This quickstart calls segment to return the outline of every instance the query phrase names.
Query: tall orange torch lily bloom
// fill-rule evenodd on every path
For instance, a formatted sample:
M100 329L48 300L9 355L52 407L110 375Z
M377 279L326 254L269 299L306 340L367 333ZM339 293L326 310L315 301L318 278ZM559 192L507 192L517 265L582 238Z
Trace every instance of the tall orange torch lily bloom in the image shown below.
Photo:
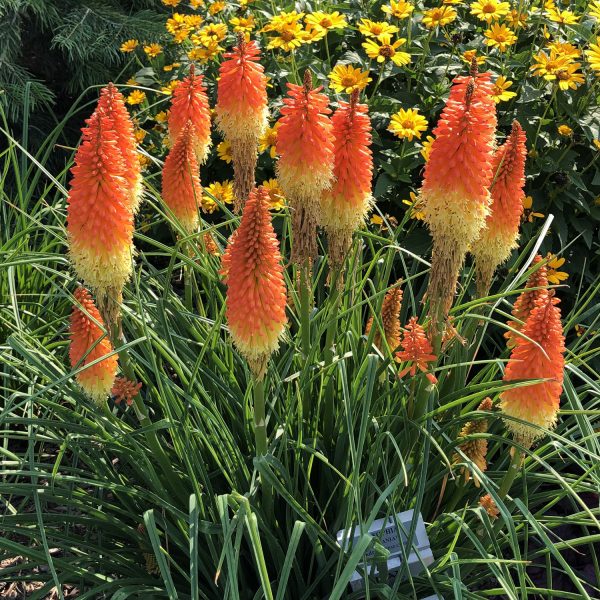
M182 131L191 120L193 127L194 148L199 163L203 163L208 156L211 144L211 137L210 133L211 123L210 110L202 75L196 75L192 63L189 75L182 80L173 91L172 102L168 120L169 135L171 143L175 144Z
M263 377L269 357L277 348L286 323L286 293L279 244L271 222L269 192L262 187L252 190L244 208L240 225L230 240L222 260L222 269L227 287L226 306L226 316L233 341L258 379Z
M396 355L399 361L408 363L406 367L398 373L398 378L403 378L407 373L414 377L418 370L425 374L428 380L433 384L437 383L437 379L433 374L429 372L429 363L437 360L437 357L433 354L433 350L422 326L417 322L417 318L412 316L406 326L406 330L401 345L401 351L397 352Z
M478 74L475 60L469 76L455 78L450 94L434 133L435 139L431 147L429 159L425 167L424 178L420 194L424 216L433 237L432 265L428 290L432 317L432 334L436 334L451 307L460 268L469 247L477 238L489 212L490 198L489 186L493 177L492 166L494 135L496 124L496 110L492 95L491 73Z
M522 330L523 337L518 337L502 379L506 382L531 379L547 379L547 381L513 388L501 393L500 407L505 415L520 419L526 423L506 420L506 424L520 443L527 447L538 438L544 435L543 431L530 426L527 423L548 429L555 427L559 408L563 379L565 346L558 301L552 291L538 298Z
M67 205L67 229L71 261L77 273L97 294L99 298L109 295L120 295L123 286L131 274L131 261L133 250L132 240L134 227L131 194L126 175L126 167L111 120L103 111L98 110L92 115L83 131L83 140L76 153Z
M515 302L511 313L515 320L510 320L507 324L518 331L520 331L527 320L532 310L535 308L536 302L540 297L547 295L548 291L547 266L543 263L537 270L530 275L526 284L525 289L520 295ZM519 336L509 329L504 335L507 340L507 345L511 348L515 346L515 341ZM536 255L532 262L532 267L543 261L541 255Z
M495 153L492 165L493 179L491 190L492 204L490 213L478 239L471 247L471 251L476 260L478 294L482 297L488 292L493 274L497 267L508 259L512 250L517 246L520 220L523 210L525 175L526 145L526 135L519 123L514 120L511 133L504 143Z
M334 182L331 189L325 191L322 200L320 221L327 231L330 260L334 268L341 266L351 246L353 232L363 224L371 204L371 186L373 166L371 146L371 125L366 104L358 104L358 90L352 94L350 103L342 102L332 117L332 124L334 140Z
M103 320L89 292L81 287L76 290L74 296L78 304L73 306L70 324L70 360L72 369L82 368L103 357L107 357L97 363L82 370L76 376L77 382L90 398L99 403L106 399L110 392L116 375L117 367L117 355L107 356L114 350L109 339L94 320L103 325Z
M327 96L319 91L323 88L312 89L311 72L306 71L303 86L288 83L288 97L283 100L284 104L279 121L276 148L279 158L277 165L278 181L292 209L292 223L293 241L292 258L298 265L314 257L317 252L316 229L321 210L321 199L323 192L331 186L333 170L333 135Z
M224 54L226 60L221 64L217 92L216 119L218 127L227 141L231 143L231 149L234 172L235 209L240 210L254 185L258 143L267 128L268 103L266 87L267 81L262 65L258 63L260 52L258 47L254 41L246 42L241 35L238 44L231 52Z
M199 167L194 150L194 127L190 120L179 136L175 144L171 149L165 161L162 176L162 189L164 201L180 222L187 233L192 233L197 229L199 221L198 210L202 196L202 191L199 174Z
M133 125L125 104L123 96L111 82L107 87L102 89L97 108L98 111L103 112L110 121L116 136L117 145L123 157L125 168L124 176L129 186L133 212L137 211L140 202L142 189L142 180L141 169L137 151Z

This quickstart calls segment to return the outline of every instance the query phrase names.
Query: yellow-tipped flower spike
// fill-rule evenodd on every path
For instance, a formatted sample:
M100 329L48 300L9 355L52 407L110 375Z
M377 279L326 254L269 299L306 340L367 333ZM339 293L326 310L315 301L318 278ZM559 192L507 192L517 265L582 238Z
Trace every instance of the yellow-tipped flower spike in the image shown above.
M472 62L470 77L456 77L434 134L435 138L431 147L429 159L426 165L420 196L424 217L433 237L432 265L427 295L431 304L432 323L431 328L434 337L451 307L460 269L469 246L477 239L489 213L490 197L489 186L492 180L492 162L496 121L496 106L492 97L491 73L477 74L476 60Z
M371 125L368 113L368 107L364 104L358 104L358 89L352 94L350 103L340 102L339 107L332 117L332 124L334 140L334 167L333 172L334 182L332 187L324 192L322 200L320 221L327 233L329 245L329 258L333 268L340 268L351 246L353 232L363 224L371 204L371 186L373 166L371 148Z
M198 208L202 198L202 191L199 174L199 167L194 150L194 129L191 120L182 131L175 144L171 149L164 163L162 178L162 185L163 199L175 216L180 222L187 233L192 233L197 229L199 222Z
M278 124L276 149L279 156L277 167L278 180L292 210L292 227L293 237L292 260L298 264L303 264L308 259L312 259L317 253L316 227L320 217L322 193L331 186L333 173L333 151L332 124L328 116L331 111L328 107L329 100L326 95L320 93L321 87L313 90L310 70L305 72L303 87L288 83L288 97L283 100L284 104Z
M286 324L286 293L279 244L272 225L268 190L262 187L252 190L244 208L240 225L230 239L222 261L222 269L227 287L226 316L233 341L258 379L263 377L269 357L277 349Z
M119 149L117 138L110 119L103 111L96 111L87 122L88 126L83 129L83 140L76 153L69 195L67 202L67 229L71 261L77 273L96 293L100 304L105 303L108 297L118 300L123 286L130 276L132 267L133 233L134 228L131 191L126 175L127 171L123 156ZM115 315L111 312L110 318L105 318L109 327Z
M508 259L513 249L517 247L519 228L523 207L525 176L526 144L526 135L519 123L514 120L511 133L504 143L495 153L492 165L494 177L491 188L492 204L490 213L478 239L471 247L471 251L476 261L478 295L481 297L487 295L495 269Z
M230 144L234 169L235 212L242 208L255 182L255 172L258 144L267 127L268 122L267 95L266 87L267 81L262 65L258 63L260 52L258 47L254 41L246 42L241 34L237 46L223 56L227 59L221 64L217 92L216 121L220 131Z
M102 318L94 303L90 294L85 288L78 288L74 295L77 302L73 307L70 324L70 348L69 352L72 369L85 367L91 363L105 356L106 358L84 369L77 374L77 381L86 394L96 402L100 403L105 400L111 391L117 370L117 355L107 356L114 350L111 343L95 320L101 325L104 325Z

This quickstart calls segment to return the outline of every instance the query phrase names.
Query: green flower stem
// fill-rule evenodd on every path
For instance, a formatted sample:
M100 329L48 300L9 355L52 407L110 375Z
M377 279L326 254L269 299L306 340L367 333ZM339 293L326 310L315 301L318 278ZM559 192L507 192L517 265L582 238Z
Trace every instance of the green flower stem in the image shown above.
M268 452L268 441L266 427L266 414L264 377L258 379L255 375L253 378L253 393L254 397L253 416L256 458L264 457ZM273 497L271 487L263 482L261 487L265 511L265 515L269 518L273 515Z
M325 439L331 439L333 435L334 409L333 374L329 369L332 363L334 355L334 345L335 333L337 329L339 308L341 296L338 284L339 280L339 270L334 270L331 275L331 291L330 295L331 311L326 332L326 337L324 353L324 371L326 374L325 390L326 388L325 407L323 429Z
M513 454L507 471L500 485L498 493L501 500L504 500L521 468L522 456L523 456L521 450L516 447L513 447Z
M310 314L312 303L312 288L310 270L310 263L307 258L305 262L300 268L300 323L302 352L306 360L308 360L311 347ZM308 384L303 391L302 398L304 418L308 421L311 400L310 387Z

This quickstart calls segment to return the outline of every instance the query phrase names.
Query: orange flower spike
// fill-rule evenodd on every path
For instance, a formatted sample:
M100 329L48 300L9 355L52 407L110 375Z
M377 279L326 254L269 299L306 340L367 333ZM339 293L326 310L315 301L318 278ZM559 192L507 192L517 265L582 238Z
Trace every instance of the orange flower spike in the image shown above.
M286 293L279 244L271 222L269 195L267 190L262 187L252 190L244 208L240 225L230 239L224 256L222 269L227 287L226 314L232 338L239 351L246 359L255 376L259 379L263 377L269 357L277 348L286 323Z
M484 227L479 238L471 247L471 252L476 258L478 278L478 292L480 296L487 295L493 274L497 267L508 259L512 250L517 246L521 216L523 212L523 204L525 177L526 143L526 135L519 123L515 119L512 126L512 130L505 142L495 153L492 165L494 177L491 189L492 205Z
M114 398L115 405L119 405L121 402L125 402L129 407L133 402L134 398L138 395L142 387L142 383L129 380L125 377L117 377L115 380L111 390L111 394Z
M257 160L257 149L260 138L267 128L268 103L266 87L267 81L262 65L258 63L260 52L258 47L254 41L246 42L241 35L237 46L223 56L227 59L221 64L217 92L216 119L218 127L226 140L231 143L232 158L234 169L234 179L236 210L241 209L255 182L254 174Z
M516 320L511 320L507 323L515 329L520 331L532 311L536 307L536 302L539 298L547 295L548 291L547 266L542 264L537 270L530 275L526 284L525 289L520 295L515 302L511 313ZM519 336L509 330L504 335L510 348L514 347L515 341ZM541 255L536 255L532 262L532 266L538 264L543 260Z
M202 75L196 75L193 63L192 63L189 75L182 80L173 91L171 108L169 113L168 124L169 135L171 143L175 144L180 134L190 120L193 125L193 132L194 148L199 163L203 163L208 156L211 144L211 114Z
M103 112L108 118L116 135L117 144L124 160L125 168L124 175L130 187L132 211L136 212L140 203L142 188L142 181L141 170L133 124L127 110L123 96L111 82L101 92L97 110Z
M198 209L202 196L202 191L199 174L199 167L194 150L194 127L190 120L181 133L175 144L171 149L164 163L162 178L162 195L166 204L180 222L187 233L193 233L197 228L199 222Z
M105 295L111 290L119 293L131 273L132 242L134 225L131 198L125 176L125 165L110 119L101 111L96 111L87 122L88 126L83 129L83 138L75 157L75 166L71 169L72 177L67 205L67 229L71 261L78 275L100 295Z
M433 236L432 267L428 291L428 296L432 305L432 331L434 335L451 307L460 268L469 247L478 237L487 217L491 200L489 188L493 176L492 167L494 136L496 125L496 108L492 96L491 73L478 73L475 60L469 77L456 77L437 126L433 133L435 137L431 147L429 159L426 164L420 196L424 217Z
M428 372L429 367L428 363L436 361L437 357L433 354L433 350L422 326L417 322L417 318L412 316L406 326L406 330L401 345L401 351L397 352L396 355L400 362L410 363L398 374L398 378L402 378L408 373L414 377L417 373L417 369L424 373L430 382L434 384L438 381L433 374Z
M94 320L103 325L103 321L88 290L81 287L76 290L74 296L77 302L73 307L70 322L70 347L69 351L71 366L74 369L82 368L96 360L111 353L113 349L111 342ZM96 402L101 403L109 394L115 378L117 369L117 355L112 355L89 367L79 372L76 376L77 381L86 394Z
M317 251L316 229L320 216L322 193L331 186L333 173L333 134L327 95L320 93L321 87L312 90L311 73L306 71L303 86L288 83L288 97L284 98L277 133L276 151L279 155L277 166L277 177L285 196L289 200L292 211L292 225L294 242L292 259L299 264L314 257Z
M399 317L402 303L403 293L400 287L394 287L387 292L382 303L381 317L385 338L391 351L395 350L400 346L401 336L401 330ZM378 330L375 334L373 342L378 348L382 349L382 339ZM371 317L366 325L365 335L369 335L371 329L373 325L373 318Z
M366 104L357 104L358 90L352 94L351 103L342 102L332 117L332 125L334 141L334 151L333 186L323 194L321 209L321 223L328 233L330 259L334 266L340 266L349 250L353 232L363 224L372 202L371 189L373 166L371 147L371 125Z
M526 386L517 387L500 393L500 407L504 414L547 429L553 428L556 423L563 383L565 342L561 321L560 309L556 306L559 302L552 291L538 298L522 330L523 337L519 336L508 361L503 379L506 382L531 379L548 379L546 381ZM543 436L543 432L523 423L507 420L506 425L513 433L517 441L528 447L538 438Z

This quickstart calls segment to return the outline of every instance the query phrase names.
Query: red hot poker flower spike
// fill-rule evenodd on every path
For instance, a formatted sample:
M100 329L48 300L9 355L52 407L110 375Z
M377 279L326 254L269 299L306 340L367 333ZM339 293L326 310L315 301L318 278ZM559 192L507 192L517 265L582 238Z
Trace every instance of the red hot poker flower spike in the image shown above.
M406 326L406 330L401 345L401 351L397 352L396 355L400 362L405 362L409 364L399 373L398 377L402 378L408 373L413 377L417 374L417 370L423 372L431 383L436 384L437 380L433 374L429 372L429 363L437 360L429 341L422 326L417 322L417 318L412 316Z
M507 365L503 379L506 382L531 379L547 379L548 381L510 389L501 393L500 409L508 416L520 419L526 423L506 420L506 424L519 442L528 447L535 440L543 435L543 431L527 425L527 423L550 429L555 426L559 408L563 379L565 346L558 301L551 292L538 298L522 330L523 337L518 338Z
M190 120L182 131L175 144L171 149L165 161L162 176L162 188L164 201L188 233L193 233L197 228L199 222L198 209L202 196L202 191L199 174L199 167L193 147L194 131L193 125Z
M171 143L174 144L189 121L193 124L193 132L194 148L199 163L203 163L207 158L211 143L210 131L211 127L210 110L202 75L195 75L194 65L190 66L190 74L179 83L173 92L172 102L168 122L169 135Z
M262 187L253 189L244 208L240 225L230 240L223 258L222 271L227 286L226 315L233 340L240 352L246 359L257 379L263 377L269 357L277 348L286 323L286 293L279 244L271 222L269 195L267 190Z
M85 367L94 361L111 353L113 349L111 342L94 320L103 325L104 324L99 312L95 306L90 293L84 288L78 288L73 296L78 303L73 306L70 324L70 360L72 369ZM97 403L104 401L110 392L117 370L117 355L112 355L89 367L79 372L76 377L81 388Z
M479 239L472 245L471 252L476 257L478 295L483 296L487 295L495 269L508 259L512 250L517 247L520 220L523 210L523 204L525 177L526 135L519 123L514 120L511 133L504 144L495 152L492 167L494 178L491 189L492 203L490 213L487 217L485 226L482 230Z

